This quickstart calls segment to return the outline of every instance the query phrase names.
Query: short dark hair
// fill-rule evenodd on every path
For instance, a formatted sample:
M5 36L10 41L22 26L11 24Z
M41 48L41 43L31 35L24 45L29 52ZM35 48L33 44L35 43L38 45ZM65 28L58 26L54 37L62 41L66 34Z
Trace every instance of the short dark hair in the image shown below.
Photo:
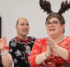
M47 20L53 17L55 17L59 20L61 25L65 24L65 20L63 16L57 13L50 13L46 19L46 23L47 21ZM64 34L65 30L65 28L63 31Z
M46 21L51 18L54 17L58 18L58 20L59 20L61 25L65 24L65 20L63 16L57 13L51 13L51 15L50 13L46 19Z
M18 25L18 21L17 19L16 25Z
M20 18L19 18L16 23L17 26L18 24L18 22Z

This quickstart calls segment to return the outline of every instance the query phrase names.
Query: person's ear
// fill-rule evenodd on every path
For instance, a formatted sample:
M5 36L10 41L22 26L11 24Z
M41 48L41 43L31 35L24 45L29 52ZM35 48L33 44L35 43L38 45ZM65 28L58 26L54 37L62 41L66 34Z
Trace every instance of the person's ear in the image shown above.
M62 25L63 29L65 29L65 24Z
M18 29L17 25L15 26L16 30Z
M65 33L65 24L62 25L63 29L63 33Z

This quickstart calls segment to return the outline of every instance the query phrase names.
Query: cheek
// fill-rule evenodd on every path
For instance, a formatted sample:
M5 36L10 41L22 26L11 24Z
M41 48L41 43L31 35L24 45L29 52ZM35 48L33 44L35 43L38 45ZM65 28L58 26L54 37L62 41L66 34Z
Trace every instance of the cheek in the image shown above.
M49 32L49 28L47 26L46 28L46 32L48 33Z
M21 31L24 29L21 27L20 27L16 30Z
M27 28L30 29L30 27Z
M56 27L57 30L62 31L63 31L63 27L59 25L59 26Z
M47 32L49 29L49 27L46 27Z
M19 30L23 30L25 28L21 26L20 25Z
M48 30L47 26L46 29L47 30Z

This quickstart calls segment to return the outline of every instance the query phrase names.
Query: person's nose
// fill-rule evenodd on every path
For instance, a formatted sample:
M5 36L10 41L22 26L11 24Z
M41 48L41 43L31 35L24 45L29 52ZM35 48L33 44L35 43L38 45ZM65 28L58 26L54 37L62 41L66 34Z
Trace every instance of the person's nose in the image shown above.
M53 23L50 23L49 26L53 26Z
M27 28L29 26L25 25L24 28Z

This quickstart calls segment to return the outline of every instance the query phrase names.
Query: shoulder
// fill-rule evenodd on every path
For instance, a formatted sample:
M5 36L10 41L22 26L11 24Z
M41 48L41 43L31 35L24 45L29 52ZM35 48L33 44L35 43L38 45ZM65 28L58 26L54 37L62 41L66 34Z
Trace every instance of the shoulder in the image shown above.
M9 41L15 41L13 42L17 41L17 39L16 37L13 38Z
M47 41L47 37L45 38L40 38L36 40L36 42L43 43L43 44Z
M47 37L43 38L38 38L31 36L27 36L31 38L31 39L38 40L47 40Z
M70 41L70 36L66 36L65 40L68 41Z
M31 36L29 36L27 37L31 39L29 40L31 40L35 41L35 37Z
M36 40L40 41L47 41L47 37L45 38L40 38Z
M65 39L63 41L63 45L69 46L70 44L70 37L69 36L65 36Z
M34 46L37 46L41 48L42 46L46 46L47 44L47 38L40 38L36 40L34 44Z
M12 38L9 42L9 44L11 43L15 44L13 43L17 43L17 38L16 37Z

